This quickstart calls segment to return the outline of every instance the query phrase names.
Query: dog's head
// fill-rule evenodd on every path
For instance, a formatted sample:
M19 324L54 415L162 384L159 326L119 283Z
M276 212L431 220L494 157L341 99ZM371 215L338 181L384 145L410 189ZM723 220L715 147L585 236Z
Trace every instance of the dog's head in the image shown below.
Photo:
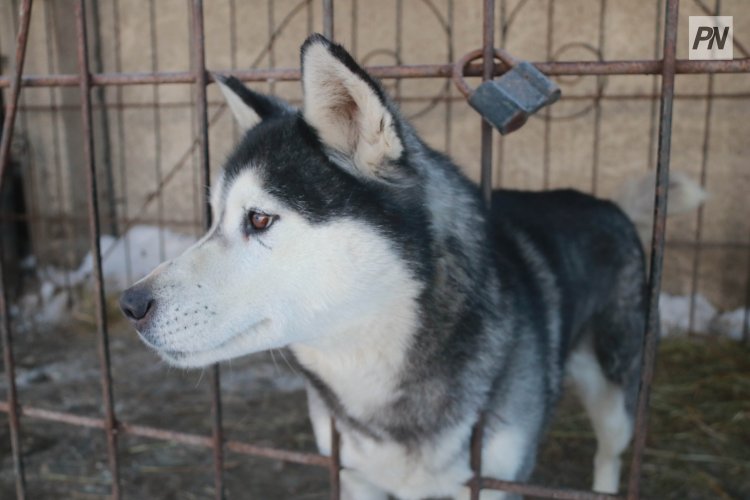
M213 225L203 238L179 257L161 265L121 295L121 308L145 341L170 363L181 366L201 366L253 352L299 343L341 344L355 340L359 326L397 312L416 299L419 292L415 275L426 260L427 223L418 172L409 161L405 127L379 84L357 65L344 49L315 34L301 47L304 106L300 111L275 98L255 93L233 78L215 77L235 118L246 131L240 143L226 163L211 193Z

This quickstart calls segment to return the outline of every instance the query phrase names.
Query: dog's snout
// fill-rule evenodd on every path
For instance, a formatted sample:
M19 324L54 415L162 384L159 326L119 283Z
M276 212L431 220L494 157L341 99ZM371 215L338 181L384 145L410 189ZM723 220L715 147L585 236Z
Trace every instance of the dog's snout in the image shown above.
M149 287L143 286L136 286L128 289L121 295L119 303L122 311L127 318L134 322L139 322L145 318L154 307L154 298Z

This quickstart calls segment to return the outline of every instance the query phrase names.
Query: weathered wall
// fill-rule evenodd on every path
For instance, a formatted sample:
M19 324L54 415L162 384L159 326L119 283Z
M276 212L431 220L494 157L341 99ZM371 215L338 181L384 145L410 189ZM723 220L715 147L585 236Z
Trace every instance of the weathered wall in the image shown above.
M658 90L657 76L613 76L559 79L565 98L549 111L551 119L533 118L522 130L505 139L495 138L495 184L518 188L573 187L610 196L623 181L654 167L657 102L648 97ZM750 140L750 79L749 75L678 76L674 121L672 166L700 180L706 123L710 124L705 160L706 184L712 196L704 210L702 241L706 244L699 256L698 290L726 309L743 304L748 277L750 226ZM96 103L107 102L106 112L95 111L103 213L114 210L119 217L160 219L188 231L198 231L199 208L197 162L188 152L195 133L191 85L109 87L94 96ZM503 34L496 34L515 55L533 60L566 59L652 59L660 52L660 2L653 0L560 0L498 1L498 23L513 17ZM481 1L418 0L394 1L335 0L335 37L367 64L446 63L481 45ZM84 215L76 88L62 89L33 88L23 92L19 132L26 146L17 150L25 166L28 191L36 215ZM322 29L322 2L293 0L265 1L205 0L207 66L213 70L259 66L293 67L298 65L298 47L309 31ZM189 69L189 11L185 0L124 1L98 1L98 23L91 8L90 40L100 39L100 58L92 54L92 66L106 72L177 71ZM403 109L433 146L448 151L473 179L479 178L479 119L448 80L420 79L384 82L400 98ZM75 57L71 10L64 0L36 1L27 64L27 73L75 72ZM47 220L33 225L39 256L73 262L82 252L59 252L73 241L85 248L84 223L68 224ZM215 88L211 85L209 116L216 117L210 133L212 166L218 168L237 134ZM690 293L695 248L688 245L668 248L665 290L676 293ZM750 39L750 6L746 0L724 0L722 12L734 15L736 39ZM14 10L10 0L0 4L0 54L12 55ZM693 214L669 221L670 240L695 241L697 215ZM687 16L704 14L695 0L682 1L678 57L687 59ZM253 85L296 101L301 96L298 82ZM158 180L174 169L177 173L141 213L140 208L157 189ZM706 121L708 80L714 79L711 117ZM604 98L597 103L593 97L600 87ZM110 171L112 187L104 180Z

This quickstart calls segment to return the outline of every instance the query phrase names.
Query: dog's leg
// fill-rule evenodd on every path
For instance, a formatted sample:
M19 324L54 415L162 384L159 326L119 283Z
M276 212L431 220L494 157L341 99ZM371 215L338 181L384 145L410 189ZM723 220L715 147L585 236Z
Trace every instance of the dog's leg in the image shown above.
M626 409L625 393L622 387L607 380L588 342L584 344L571 354L568 366L568 373L591 421L597 441L597 449L594 462L594 473L593 490L606 493L616 493L619 485L621 461L620 456L627 446L632 436L633 422Z
M330 456L331 450L331 415L317 391L308 383L306 386L308 405L309 418L311 422L316 442L319 452L323 455Z
M307 392L309 416L311 421L318 449L321 454L330 456L331 434L331 416L322 399L314 388L307 384ZM351 469L342 469L341 476L342 500L388 500L387 494L367 481L357 472Z
M533 468L534 456L534 447L530 445L531 440L526 430L516 426L505 424L497 424L497 427L493 428L491 434L485 437L482 459L482 475L488 477L511 481L524 481ZM522 496L500 491L482 490L479 500L520 500ZM470 488L464 488L456 500L468 500L470 496Z

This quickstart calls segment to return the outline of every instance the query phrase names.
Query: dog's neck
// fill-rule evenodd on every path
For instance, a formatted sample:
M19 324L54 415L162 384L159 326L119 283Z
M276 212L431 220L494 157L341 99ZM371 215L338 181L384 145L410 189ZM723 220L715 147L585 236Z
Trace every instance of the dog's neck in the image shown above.
M364 422L394 401L397 396L398 378L404 365L409 346L419 328L418 309L413 302L416 298L415 294L406 294L413 296L404 297L400 295L382 303L369 314L360 317L327 334L324 339L311 343L299 343L291 345L290 349L309 376L317 378L315 385L321 390L328 390L331 394L322 394L330 407L338 404L339 408L330 408L335 412L343 412L353 419Z

